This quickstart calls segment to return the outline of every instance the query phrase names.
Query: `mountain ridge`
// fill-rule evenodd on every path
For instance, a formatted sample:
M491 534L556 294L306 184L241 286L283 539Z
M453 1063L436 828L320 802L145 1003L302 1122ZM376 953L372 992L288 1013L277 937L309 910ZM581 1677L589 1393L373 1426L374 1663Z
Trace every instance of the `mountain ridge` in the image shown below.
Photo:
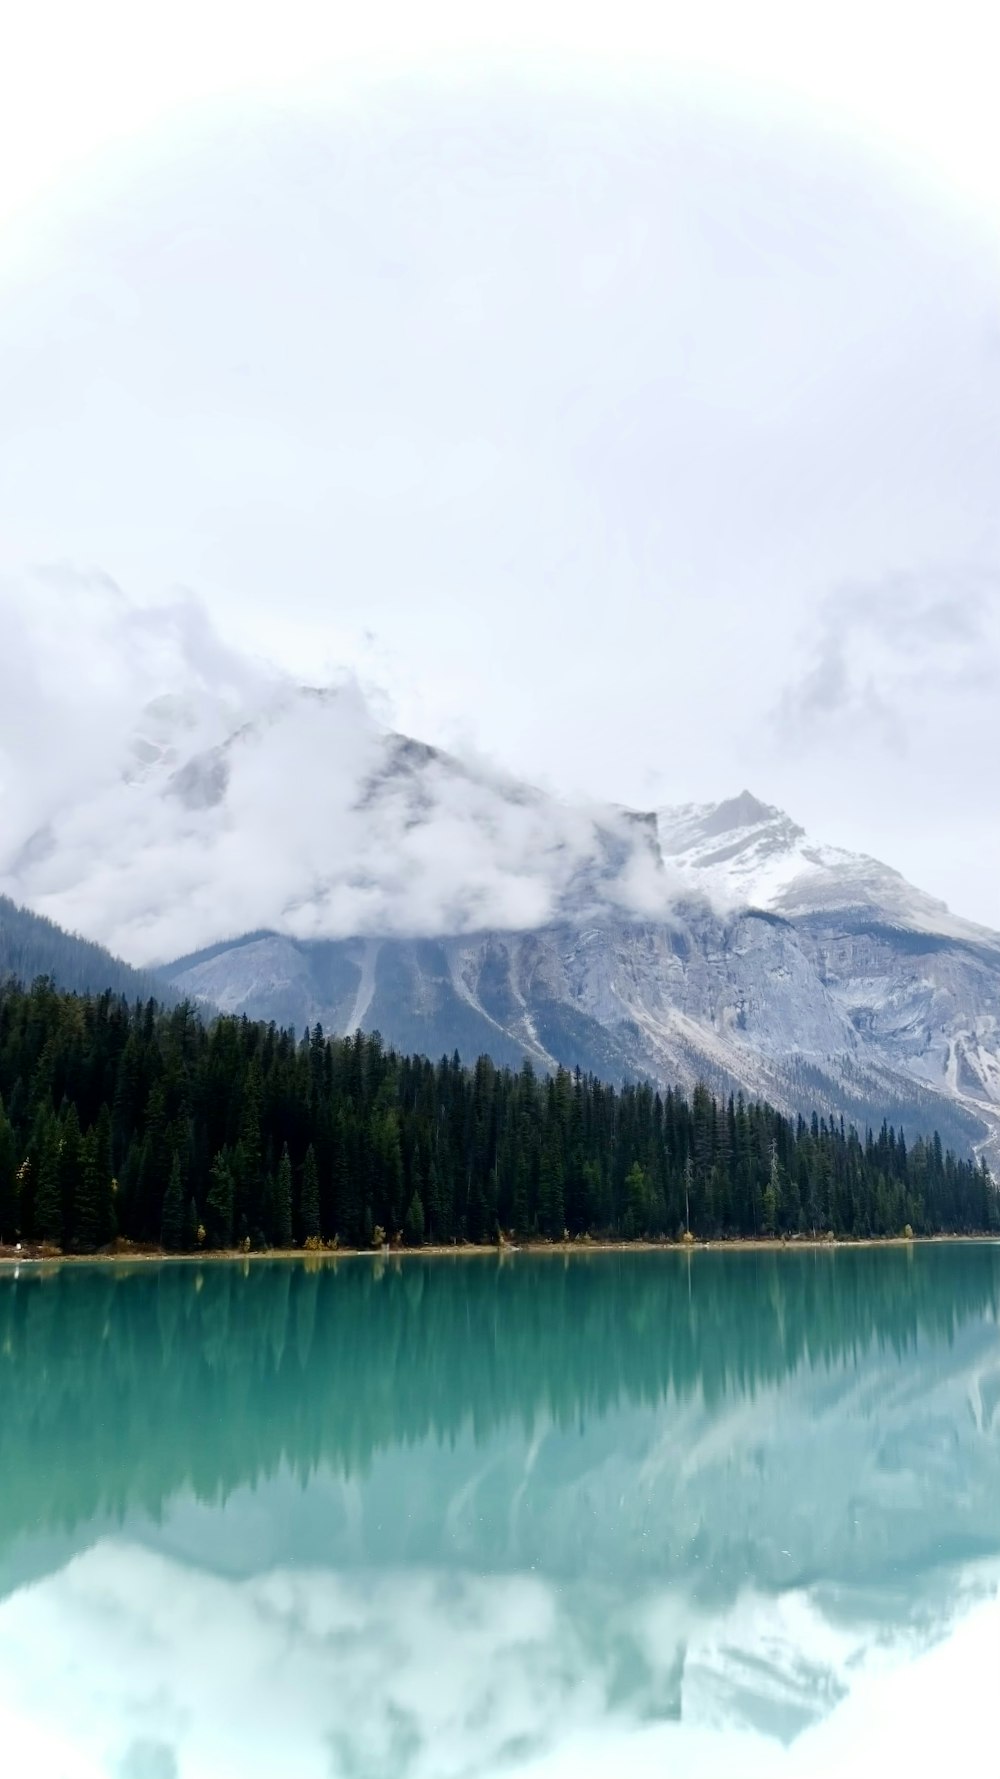
M148 705L115 773L58 808L0 862L0 888L65 925L103 940L136 963L160 963L175 992L213 1006L300 1027L318 1021L332 1032L376 1026L400 1048L580 1066L608 1076L690 1086L701 1075L720 1088L763 1094L785 1110L810 1112L816 1103L877 1124L890 1111L914 1130L940 1126L954 1140L1000 1153L1000 935L957 915L879 860L814 841L789 815L745 789L722 802L652 810L566 802L479 761L468 761L377 725L355 689L282 688L241 717L224 707L172 698Z
M100 993L107 991L133 1000L154 998L169 1003L177 998L167 979L157 972L137 971L98 944L66 931L50 920L16 904L0 894L0 987L9 979L28 984L39 977L49 977L59 989L80 993Z

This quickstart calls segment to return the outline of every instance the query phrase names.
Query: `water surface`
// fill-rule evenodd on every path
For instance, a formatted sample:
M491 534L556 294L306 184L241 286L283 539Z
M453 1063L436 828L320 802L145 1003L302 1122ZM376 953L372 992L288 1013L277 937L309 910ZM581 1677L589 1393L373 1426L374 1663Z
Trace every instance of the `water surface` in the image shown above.
M64 1267L0 1273L0 1729L12 1772L105 1779L470 1779L511 1774L803 1775L928 1770L937 1759L964 1773L996 1772L990 1715L1000 1648L1000 1249L985 1243L898 1250L613 1255Z

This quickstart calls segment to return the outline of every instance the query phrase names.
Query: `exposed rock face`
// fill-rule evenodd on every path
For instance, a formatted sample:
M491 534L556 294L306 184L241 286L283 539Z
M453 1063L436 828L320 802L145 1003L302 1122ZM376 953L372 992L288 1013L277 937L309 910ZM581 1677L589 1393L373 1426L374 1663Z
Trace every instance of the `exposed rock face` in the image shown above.
M577 928L565 923L527 934L495 933L438 940L301 941L266 934L170 968L174 988L225 1007L301 1026L319 1020L328 1030L379 1029L388 1041L435 1056L457 1049L466 1057L484 1052L515 1066L527 1055L540 1067L579 1066L608 1078L647 1077L664 1084L705 1079L721 1092L741 1088L807 1114L816 1107L868 1123L889 1117L913 1132L935 1128L960 1149L994 1134L1000 1123L999 1033L1000 949L893 928L854 912L786 918L748 910L724 919L695 903L665 923L608 922Z
M178 964L169 972L176 987L228 1007L340 1031L380 1029L388 1041L428 1052L490 1053L499 1061L583 1067L615 1080L626 1076L766 1094L788 1110L827 1110L867 1123L893 1118L912 1133L936 1128L959 1149L982 1143L991 1159L1000 1159L1000 936L962 919L877 860L814 843L788 816L745 792L721 804L666 810L601 827L589 869L577 869L554 919L529 931L464 933L427 939L384 938L305 942L273 932ZM624 834L657 856L663 871L663 910L655 919L634 918L609 909L607 887L628 864ZM418 772L423 760L402 755L397 770Z

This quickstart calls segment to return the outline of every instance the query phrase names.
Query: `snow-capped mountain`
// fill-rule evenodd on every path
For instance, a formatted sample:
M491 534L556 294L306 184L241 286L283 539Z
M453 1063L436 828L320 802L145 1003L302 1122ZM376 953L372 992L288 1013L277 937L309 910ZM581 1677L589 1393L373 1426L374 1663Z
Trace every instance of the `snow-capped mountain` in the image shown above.
M174 987L217 1007L345 1033L360 1024L407 1048L586 1067L614 1080L626 1075L765 1094L785 1109L837 1111L865 1123L887 1116L911 1130L938 1128L951 1144L1000 1146L1000 936L956 916L879 861L813 842L788 816L744 793L723 803L649 812L568 804L476 761L463 761L379 726L357 692L271 687L239 721L225 702L173 696L148 705L115 766L49 803L42 820L0 855L0 891L142 965L161 964Z
M689 883L720 906L764 908L789 917L845 908L874 910L910 929L995 944L997 935L952 913L945 904L912 886L901 874L870 856L816 843L780 809L760 802L746 789L739 796L718 804L682 806L657 812L657 834L662 856L684 874Z

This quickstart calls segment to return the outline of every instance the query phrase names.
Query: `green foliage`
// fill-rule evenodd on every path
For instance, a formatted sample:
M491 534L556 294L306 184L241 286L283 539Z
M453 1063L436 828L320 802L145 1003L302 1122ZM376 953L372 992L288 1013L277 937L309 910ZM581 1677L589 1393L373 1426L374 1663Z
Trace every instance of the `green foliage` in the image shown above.
M624 1189L625 1208L623 1226L626 1233L632 1236L639 1236L647 1231L649 1224L649 1193L646 1172L637 1160L632 1165L626 1178Z
M186 1224L185 1200L179 1154L175 1151L171 1165L168 1185L163 1204L161 1227L161 1244L169 1252L181 1252L185 1246Z
M321 1233L319 1177L314 1144L310 1143L303 1163L300 1208L300 1225L303 1242L318 1239Z
M32 1164L37 1183L34 1198L34 1234L37 1241L61 1246L64 1236L64 1226L61 1173L60 1167L61 1135L58 1121L53 1115L41 1120Z
M406 1245L411 1247L420 1246L424 1242L425 1224L423 1207L419 1194L415 1191L412 1196L405 1218L403 1234Z
M58 1164L59 1192L62 1209L62 1233L60 1239L68 1249L76 1246L75 1231L76 1198L81 1172L82 1137L76 1104L70 1103L61 1121Z
M229 1248L233 1241L234 1195L234 1182L227 1150L215 1155L210 1171L208 1190L205 1202L205 1220L206 1238L209 1245L216 1248Z
M769 1234L897 1235L898 1230L980 1232L1000 1227L997 1194L988 1170L944 1151L938 1137L907 1142L890 1127L861 1133L832 1118L788 1120L766 1104L717 1100L701 1085L690 1098L643 1084L617 1090L589 1076L500 1070L485 1058L468 1070L455 1055L435 1063L386 1050L377 1035L327 1041L225 1017L205 1026L190 1009L63 995L42 981L27 990L7 985L0 998L0 1232L94 1251L118 1234L180 1251L197 1245L202 1224L208 1247L289 1245L294 1238L369 1247L385 1231L415 1243L490 1239L497 1226L524 1236L674 1237L688 1227L698 1239Z
M269 1236L275 1246L284 1249L290 1248L293 1240L292 1223L292 1172L287 1142L283 1149L275 1183L273 1221Z
M0 1242L13 1242L16 1238L19 1222L19 1197L17 1171L17 1157L13 1127L5 1113L2 1101L0 1099Z
M113 1184L111 1169L111 1137L110 1116L105 1104L96 1125L88 1130L82 1142L74 1205L74 1244L82 1253L95 1252L113 1241L116 1226Z

